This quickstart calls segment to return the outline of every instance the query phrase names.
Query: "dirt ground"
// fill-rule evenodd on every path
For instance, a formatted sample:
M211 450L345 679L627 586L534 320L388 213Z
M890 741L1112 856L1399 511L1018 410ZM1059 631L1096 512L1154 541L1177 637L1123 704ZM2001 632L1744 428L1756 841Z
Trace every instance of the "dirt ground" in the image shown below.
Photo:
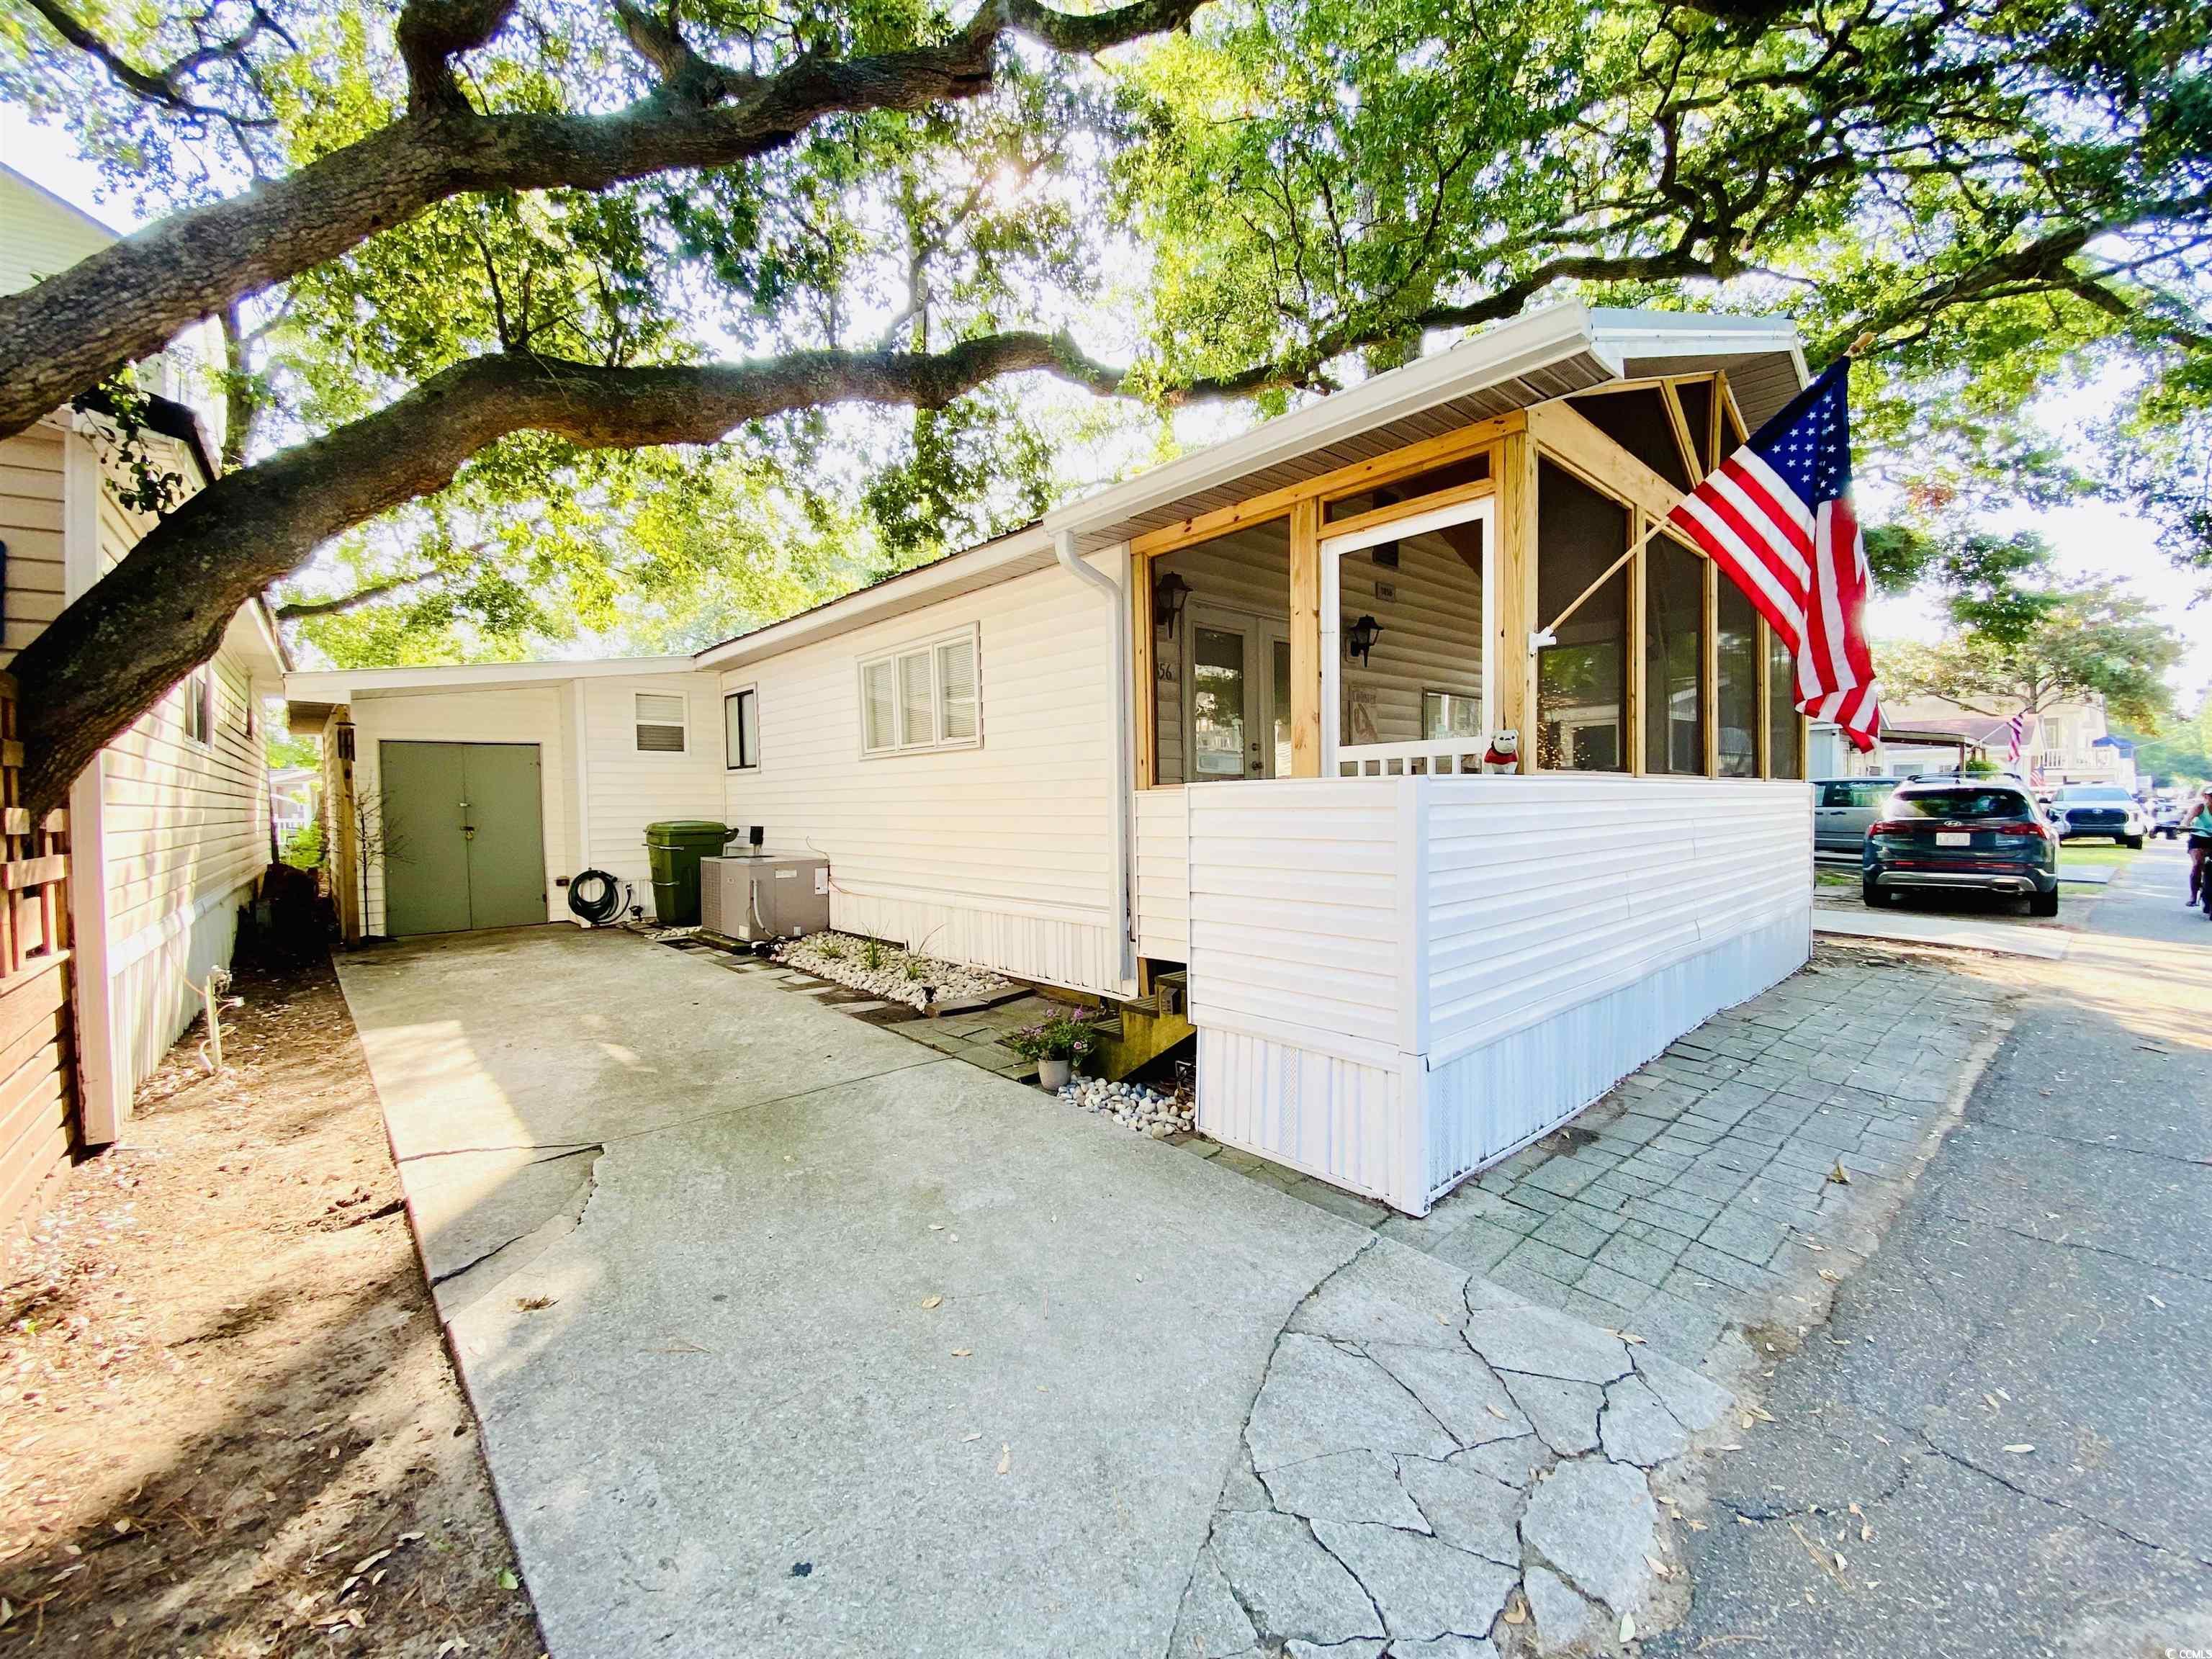
M196 1026L143 1089L124 1143L76 1169L36 1232L0 1269L0 1656L22 1653L223 1656L339 1653L529 1659L542 1645L415 1255L378 1109L347 1010L326 962L283 975L242 974L243 1006L225 1016L225 1074L205 1075Z

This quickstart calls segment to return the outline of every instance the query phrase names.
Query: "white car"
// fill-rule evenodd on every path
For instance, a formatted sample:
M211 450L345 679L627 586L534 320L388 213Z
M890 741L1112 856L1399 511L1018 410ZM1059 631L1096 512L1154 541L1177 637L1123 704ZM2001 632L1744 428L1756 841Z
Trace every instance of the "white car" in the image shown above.
M2129 848L2141 848L2150 826L2145 810L2127 790L2115 785L2068 785L2057 791L2049 810L2051 821L2063 840L2103 836Z

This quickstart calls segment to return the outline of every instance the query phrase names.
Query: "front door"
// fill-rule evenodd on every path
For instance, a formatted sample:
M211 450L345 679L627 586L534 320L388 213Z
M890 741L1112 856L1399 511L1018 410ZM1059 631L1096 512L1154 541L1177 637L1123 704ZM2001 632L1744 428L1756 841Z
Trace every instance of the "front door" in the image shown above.
M1194 606L1190 619L1189 780L1194 782L1223 779L1287 776L1291 771L1290 730L1291 673L1287 623L1273 619Z
M384 872L386 932L392 937L532 924L546 921L541 805L540 756L538 745L386 741L380 745L382 795L381 822L376 828Z

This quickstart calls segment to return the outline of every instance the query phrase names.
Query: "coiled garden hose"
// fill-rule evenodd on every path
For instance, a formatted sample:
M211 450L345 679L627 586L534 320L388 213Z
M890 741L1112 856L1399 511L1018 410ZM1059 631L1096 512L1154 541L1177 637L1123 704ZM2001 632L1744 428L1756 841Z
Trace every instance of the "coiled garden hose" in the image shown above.
M622 913L625 886L610 873L598 869L588 869L573 877L568 886L568 906L572 913L589 925L596 927L607 925Z

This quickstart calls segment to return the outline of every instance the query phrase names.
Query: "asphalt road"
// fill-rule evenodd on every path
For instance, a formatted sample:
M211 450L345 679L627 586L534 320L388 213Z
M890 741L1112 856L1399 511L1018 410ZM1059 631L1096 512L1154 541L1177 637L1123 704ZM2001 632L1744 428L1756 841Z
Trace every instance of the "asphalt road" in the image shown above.
M2186 866L2178 848L2159 842L2106 894L2064 963L2007 962L2000 971L2025 989L2015 1025L1873 1260L1840 1290L1830 1318L1768 1381L1764 1423L1715 1462L1708 1528L1691 1535L1692 1607L1686 1624L1643 1644L1650 1654L1812 1655L2212 1656L2212 923L2182 904Z

